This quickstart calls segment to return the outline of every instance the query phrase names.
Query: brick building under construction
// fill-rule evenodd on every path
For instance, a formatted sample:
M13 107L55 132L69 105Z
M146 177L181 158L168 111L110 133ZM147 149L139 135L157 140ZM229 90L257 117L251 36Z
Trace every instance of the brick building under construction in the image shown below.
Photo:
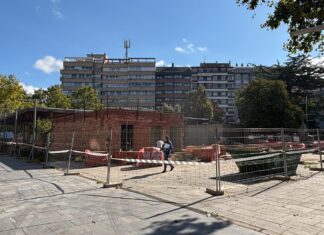
M137 151L143 147L156 146L156 142L168 134L173 142L175 151L183 147L184 124L182 114L178 113L163 113L155 111L116 109L111 109L80 113L74 113L70 115L56 118L53 119L53 129L51 133L51 150L68 149L71 145L73 132L75 132L75 136L73 145L73 149L83 151L87 149L94 151L107 151L111 145L112 152L121 151Z

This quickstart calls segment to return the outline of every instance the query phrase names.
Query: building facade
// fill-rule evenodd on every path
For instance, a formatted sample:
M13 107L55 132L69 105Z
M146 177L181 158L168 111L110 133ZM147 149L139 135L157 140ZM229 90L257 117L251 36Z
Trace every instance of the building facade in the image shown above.
M156 146L157 141L163 139L165 135L169 135L173 143L175 151L183 149L183 136L184 120L182 114L178 113L161 113L156 111L144 110L139 111L122 109L114 109L110 108L105 110L93 111L85 113L74 113L70 115L57 117L53 119L53 129L51 133L51 150L58 150L63 149L70 145L73 132L79 137L74 139L74 149L83 151L87 149L94 151L106 151L111 146L113 156L116 156L119 151L137 151L144 147ZM109 138L112 138L109 144ZM110 129L112 132L110 136Z
M239 123L238 116L234 101L235 93L237 90L246 86L253 80L256 78L256 69L253 67L234 67L229 63L201 63L199 67L192 67L192 89L196 90L200 84L204 87L210 100L217 104L225 113L224 121L227 123Z
M199 67L192 67L192 89L195 90L201 85L205 88L209 99L211 100L224 110L225 114L224 121L230 123L235 122L234 115L234 86L233 67L231 67L230 63L201 63Z
M250 67L246 66L246 67L243 66L239 67L237 66L233 68L234 87L235 91L235 92L242 88L243 88L249 85L250 82L256 79L257 71L258 70L254 67ZM240 122L239 120L238 111L236 107L234 105L234 121L235 123L239 123Z
M196 90L200 84L205 88L209 99L222 108L225 114L224 121L227 123L238 123L239 121L237 110L234 103L235 91L246 86L256 78L256 68L241 65L233 67L230 63L201 63L200 66L190 67L175 67L173 64L169 67L155 67L155 58L134 58L116 59L108 58L106 54L89 54L85 57L69 57L65 58L61 72L61 80L64 92L69 95L76 89L83 86L89 86L95 88L98 92L102 103L111 107L156 109L161 111L164 103L172 106L179 105L183 107L184 102L191 90Z
M89 86L95 88L100 96L102 103L110 106L117 107L155 109L155 58L134 58L116 59L108 58L106 54L89 54L85 57L69 57L65 58L61 72L61 80L64 92L67 94L71 94L76 89L83 86Z
M255 67L249 67L245 66L247 67L235 67L233 68L234 86L235 89L238 89L246 87L251 81L255 80L257 73L257 71Z
M178 105L183 106L184 102L191 90L191 69L188 67L175 67L173 63L171 67L157 67L156 72L156 95L155 99L156 103L156 110L162 110L163 104L165 103L172 106Z

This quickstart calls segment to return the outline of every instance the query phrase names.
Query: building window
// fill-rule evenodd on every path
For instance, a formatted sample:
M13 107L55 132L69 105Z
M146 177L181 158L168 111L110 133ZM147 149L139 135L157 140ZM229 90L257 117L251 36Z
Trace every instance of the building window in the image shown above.
M132 149L133 145L133 125L121 125L121 148L123 151L127 151Z

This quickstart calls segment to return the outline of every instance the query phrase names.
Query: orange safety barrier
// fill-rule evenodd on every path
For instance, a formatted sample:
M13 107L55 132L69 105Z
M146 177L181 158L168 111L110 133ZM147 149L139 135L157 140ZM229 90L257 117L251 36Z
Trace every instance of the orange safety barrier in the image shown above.
M153 147L144 147L139 150L139 155L138 153L137 159L155 160L163 160L164 156L163 155L163 150L162 152L159 148ZM153 164L141 163L137 163L136 162L137 166L159 166L162 164Z
M225 146L222 146L214 144L213 145L202 147L197 148L197 147L190 146L189 151L191 151L192 156L196 157L202 160L203 161L215 161L217 156L219 156L219 154L224 154L226 153L225 148Z
M105 166L107 165L108 156L98 156L94 155L95 153L87 149L86 148L84 156L85 158L85 166L88 167Z

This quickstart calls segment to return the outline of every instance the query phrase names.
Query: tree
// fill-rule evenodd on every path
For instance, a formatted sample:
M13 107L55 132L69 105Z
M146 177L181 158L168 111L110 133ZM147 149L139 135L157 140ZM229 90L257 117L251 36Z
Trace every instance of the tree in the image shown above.
M35 99L45 102L47 98L47 94L48 95L46 90L42 89L39 89L35 90L34 94L29 98L34 99Z
M314 64L312 60L308 57L304 55L299 55L294 57L289 56L287 61L283 64L278 63L278 64L269 67L267 66L258 66L259 72L259 76L267 79L274 80L280 80L284 82L288 91L291 100L301 108L306 110L306 98L307 96L308 116L306 117L307 121L308 127L313 128L317 127L316 119L320 116L320 114L323 110L319 88L324 88L324 68L318 64Z
M177 104L174 106L174 112L179 113L181 113L182 109L181 105Z
M292 32L304 29L324 25L324 0L236 0L237 4L246 6L248 10L255 10L259 5L266 4L268 7L273 8L273 12L269 14L267 20L260 27L271 29L271 30L276 29L283 23L288 25L288 32L292 33ZM294 36L292 34L285 45L289 52L295 53L302 50L305 54L311 52L314 48L318 48L320 52L324 52L324 37L320 31Z
M56 85L49 87L47 91L47 105L48 107L59 108L63 108L67 109L72 107L71 98L63 93L63 90L61 86L59 85Z
M63 88L59 85L52 85L54 86L50 86L47 90L41 89L36 90L33 95L29 97L30 100L27 106L31 108L34 104L34 100L37 100L37 106L40 107L62 108L68 109L67 108L72 108L71 99L71 98L63 93Z
M52 129L53 124L51 119L42 119L38 118L36 124L37 133L40 134L44 135L45 134L49 133Z
M166 103L163 103L162 110L162 112L168 113L166 112L173 112L180 113L181 111L181 106L178 104L177 104L173 106Z
M101 107L101 105L98 96L97 91L91 87L87 86L86 86L79 88L72 93L72 107L76 109L97 109Z
M298 106L293 104L289 99L288 93L283 82L278 80L273 81L260 78L253 81L245 88L239 91L236 96L236 104L241 124L246 127L273 128L285 127L286 128L297 128L301 126L303 119L303 112Z
M313 64L312 59L304 55L299 55L295 56L288 56L288 59L285 63L281 64L279 62L275 65L269 67L260 65L256 67L259 69L258 75L267 79L276 80L282 80L286 86L290 96L292 96L303 92L307 90L311 90L320 88L324 86L324 80L322 79L324 76L324 69L321 65L317 64Z
M204 87L201 84L196 91L192 91L185 102L184 107L184 111L185 115L198 118L207 118L211 120L212 120L214 116L213 109L213 104L211 100L208 97Z
M24 99L26 98L26 94L19 82L13 75L6 76L4 75L0 75L0 113L5 113L14 112L16 109L21 108L25 106L25 102Z
M225 113L223 109L219 107L216 103L213 103L213 111L214 121L218 123L223 123L224 120L223 120Z
M168 103L163 103L162 112L166 113L175 112L174 108L170 105L166 104Z

